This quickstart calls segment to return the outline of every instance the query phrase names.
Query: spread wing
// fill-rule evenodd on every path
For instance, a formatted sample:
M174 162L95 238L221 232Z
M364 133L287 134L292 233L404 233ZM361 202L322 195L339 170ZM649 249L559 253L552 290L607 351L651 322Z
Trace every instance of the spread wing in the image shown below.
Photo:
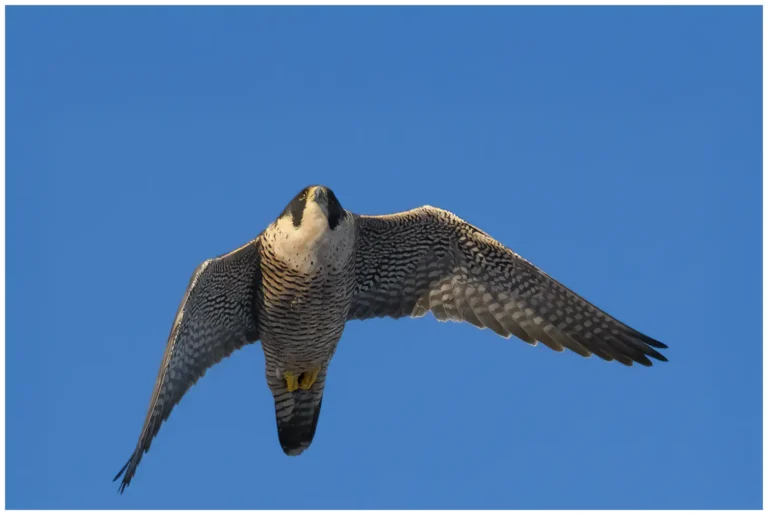
M148 449L162 424L187 391L208 369L236 350L259 339L256 305L261 283L259 252L259 238L228 254L203 262L194 272L175 318L152 395L148 412L136 448L126 464L116 476L115 481L124 473L120 489L121 494L129 484L143 455Z
M489 328L507 338L513 335L531 344L540 342L557 351L567 348L585 357L595 354L605 360L615 360L628 366L635 362L648 366L652 365L649 356L661 361L667 359L652 347L667 348L663 344L627 326L590 303L480 230L446 211L427 206L389 216L357 216L356 287L348 319L365 319L375 317L420 317L431 311L438 320L466 321L480 328Z

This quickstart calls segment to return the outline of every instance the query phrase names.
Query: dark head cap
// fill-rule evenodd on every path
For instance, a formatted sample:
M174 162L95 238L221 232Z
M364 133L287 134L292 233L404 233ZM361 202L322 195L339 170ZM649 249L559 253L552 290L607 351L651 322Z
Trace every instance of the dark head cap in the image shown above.
M335 229L338 225L347 215L346 211L342 207L332 190L322 185L308 186L298 193L286 207L280 217L291 215L293 225L298 228L301 224L305 208L311 202L318 204L328 220L328 223L331 230Z

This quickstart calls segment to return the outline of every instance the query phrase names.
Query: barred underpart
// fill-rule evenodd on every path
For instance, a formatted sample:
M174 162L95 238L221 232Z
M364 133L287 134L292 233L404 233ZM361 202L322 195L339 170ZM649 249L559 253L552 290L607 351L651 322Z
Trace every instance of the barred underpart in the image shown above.
M347 321L381 317L420 317L431 311L438 320L465 321L508 338L513 335L534 346L538 341L557 351L569 349L583 356L597 355L604 360L651 366L650 358L667 361L656 349L667 346L633 329L604 312L486 234L451 213L428 206L401 213L382 216L356 215L343 209L331 190L319 185L303 189L276 220L251 242L225 255L203 262L194 272L174 320L144 425L134 452L115 479L122 477L120 492L131 482L141 458L176 404L207 369L245 345L261 339L267 383L274 397L278 439L286 455L299 455L311 445L317 427L329 366ZM286 375L310 374L317 378L289 391Z
M344 328L354 284L354 261L351 253L341 259L334 259L341 254L330 248L331 260L320 256L316 268L309 274L297 270L277 258L273 250L274 242L282 236L279 231L270 231L263 234L262 259L262 280L263 296L260 305L260 329L268 384L274 396L279 440L286 454L297 455L307 448L313 439L319 415L328 367ZM288 371L303 371L317 368L321 370L310 390L288 391L282 373Z
M152 396L149 409L135 451L115 478L123 477L120 487L121 492L128 486L144 453L148 450L161 425L191 386L211 367L236 350L259 339L257 304L261 281L259 243L257 239L236 250L220 257L203 262L194 272L173 324Z
M427 206L391 216L358 216L356 287L348 319L363 319L386 316L396 318L404 316L420 317L431 311L438 320L466 321L480 328L489 328L507 339L512 335L531 344L540 342L557 351L567 348L583 356L594 354L608 361L615 360L628 366L635 362L648 366L652 364L648 356L663 361L667 359L653 348L667 348L663 344L623 324L567 288L480 230L447 211Z

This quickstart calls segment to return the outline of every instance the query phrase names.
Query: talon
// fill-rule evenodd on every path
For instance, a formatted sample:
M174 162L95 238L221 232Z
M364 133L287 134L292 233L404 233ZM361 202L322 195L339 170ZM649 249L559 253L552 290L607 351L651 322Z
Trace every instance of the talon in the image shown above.
M299 388L306 390L310 389L315 382L318 376L320 370L319 368L306 372L304 372L301 376L299 384Z
M287 384L287 388L288 392L292 392L298 389L299 385L299 377L289 372L285 372L283 375L285 379Z

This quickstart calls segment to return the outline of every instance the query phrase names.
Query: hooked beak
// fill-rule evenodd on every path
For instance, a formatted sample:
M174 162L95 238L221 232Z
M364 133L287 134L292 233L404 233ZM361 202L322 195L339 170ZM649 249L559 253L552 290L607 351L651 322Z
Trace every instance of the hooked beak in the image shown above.
M314 198L317 203L321 205L327 205L328 200L326 188L322 187L316 187L314 190Z
M326 218L329 216L328 200L327 191L324 187L319 186L312 189L309 193L310 196L315 203L319 206Z

